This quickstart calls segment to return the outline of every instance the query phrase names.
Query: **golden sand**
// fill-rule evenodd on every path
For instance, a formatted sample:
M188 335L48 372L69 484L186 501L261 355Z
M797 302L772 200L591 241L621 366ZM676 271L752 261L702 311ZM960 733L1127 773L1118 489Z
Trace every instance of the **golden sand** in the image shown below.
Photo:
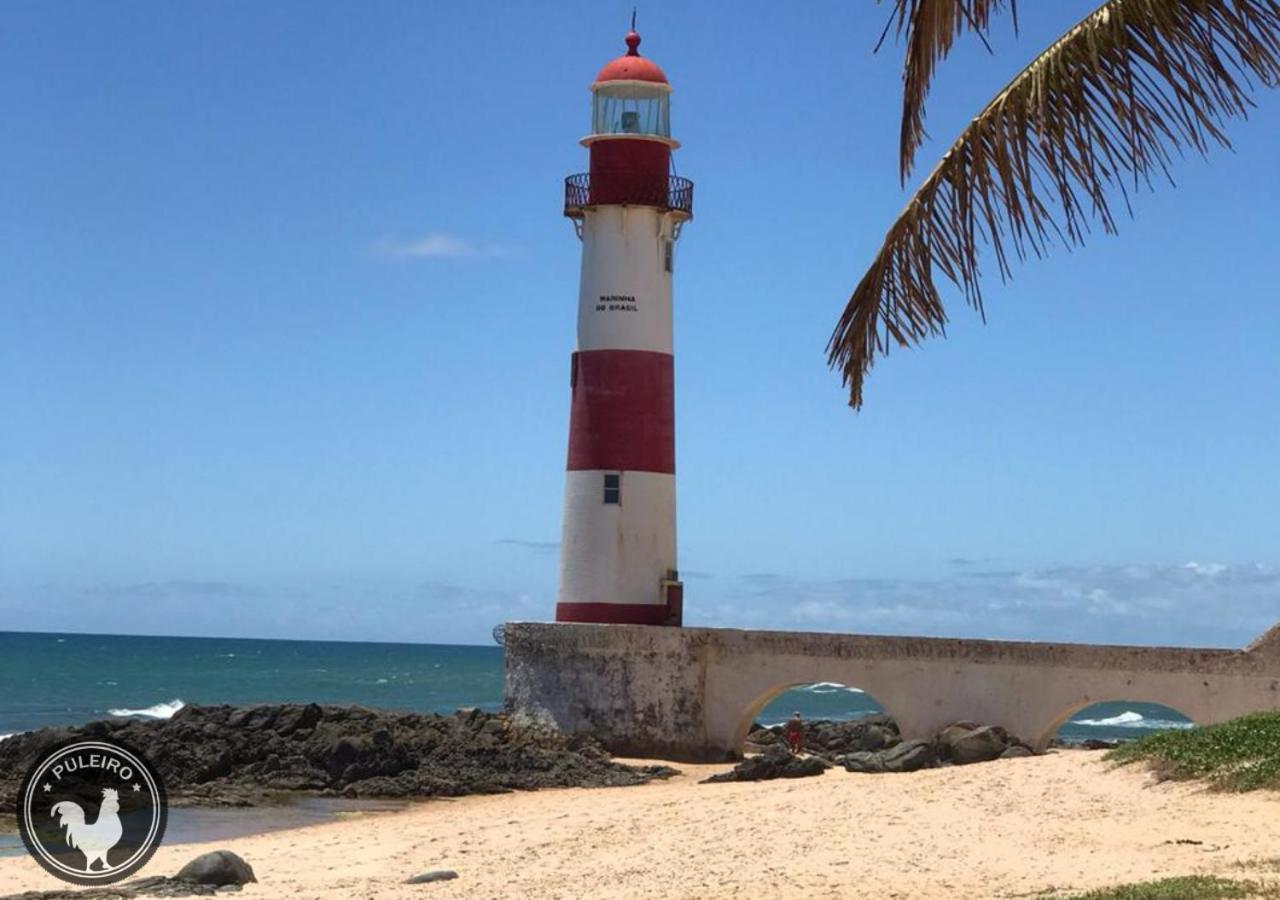
M1023 898L1051 888L1079 889L1180 874L1243 875L1237 863L1280 856L1280 796L1272 793L1233 795L1210 792L1195 784L1156 783L1139 768L1112 769L1096 752L1068 751L1040 757L898 775L856 775L833 769L822 777L785 781L699 785L696 780L726 766L681 766L685 774L671 781L633 788L572 789L424 802L399 812L371 814L304 828L200 845L164 846L141 875L171 874L199 852L225 846L249 860L261 881L235 897L254 898L648 898L909 898ZM62 886L25 857L0 859L0 888L13 891ZM457 880L420 885L403 884L409 876L432 869L455 869Z

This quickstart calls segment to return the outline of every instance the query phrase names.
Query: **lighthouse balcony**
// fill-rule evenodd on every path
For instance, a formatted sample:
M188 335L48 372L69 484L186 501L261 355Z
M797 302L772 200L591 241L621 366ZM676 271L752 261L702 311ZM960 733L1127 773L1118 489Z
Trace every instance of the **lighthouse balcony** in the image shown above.
M652 207L677 213L684 219L692 218L693 182L689 179L673 175L655 176L648 173L599 171L591 174L583 173L569 176L565 181L565 195L564 216L580 219L589 208L604 205L630 205Z

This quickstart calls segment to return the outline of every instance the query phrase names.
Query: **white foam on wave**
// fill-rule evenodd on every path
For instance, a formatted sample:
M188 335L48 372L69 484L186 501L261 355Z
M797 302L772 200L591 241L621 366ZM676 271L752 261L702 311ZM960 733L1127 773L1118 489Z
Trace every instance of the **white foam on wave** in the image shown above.
M836 683L828 682L818 682L799 689L818 694L844 692L860 694L864 692L860 689Z
M112 716L125 717L141 717L159 719L168 719L187 704L181 699L175 699L170 701L159 703L143 709L129 709L125 708L109 709L108 714Z
M1188 728L1193 727L1193 723L1179 721L1159 719L1149 719L1135 711L1126 711L1115 716L1099 719L1083 719L1073 720L1072 724L1096 727L1113 727L1143 729L1161 729Z
M14 733L9 733L5 734L0 734L0 741L3 741L14 736Z

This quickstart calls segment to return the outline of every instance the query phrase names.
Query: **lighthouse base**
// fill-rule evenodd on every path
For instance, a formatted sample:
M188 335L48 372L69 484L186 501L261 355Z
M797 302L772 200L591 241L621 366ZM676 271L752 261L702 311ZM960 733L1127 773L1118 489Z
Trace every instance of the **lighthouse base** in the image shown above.
M671 611L667 606L654 604L571 603L557 603L556 608L556 621L566 623L619 624L642 625L679 625L679 620L672 621Z

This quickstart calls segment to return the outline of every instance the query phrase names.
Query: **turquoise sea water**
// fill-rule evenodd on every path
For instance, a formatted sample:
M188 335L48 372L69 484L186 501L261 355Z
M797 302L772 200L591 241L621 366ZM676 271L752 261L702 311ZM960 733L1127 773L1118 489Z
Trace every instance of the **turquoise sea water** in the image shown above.
M0 735L51 725L74 724L114 715L169 716L183 704L235 704L290 701L364 705L405 710L451 712L462 705L498 709L502 702L502 649L497 647L195 638L41 634L0 632Z
M347 704L446 713L467 705L495 711L502 706L503 652L501 647L194 638L43 634L0 632L0 736L50 725L75 724L114 715L166 717L185 704L234 704L290 701ZM1186 719L1165 707L1126 701L1096 705L1076 715L1061 731L1068 738L1132 739L1160 727L1186 727ZM881 710L872 698L851 687L822 683L789 690L767 706L758 720L774 724L798 710L805 718L852 718Z

